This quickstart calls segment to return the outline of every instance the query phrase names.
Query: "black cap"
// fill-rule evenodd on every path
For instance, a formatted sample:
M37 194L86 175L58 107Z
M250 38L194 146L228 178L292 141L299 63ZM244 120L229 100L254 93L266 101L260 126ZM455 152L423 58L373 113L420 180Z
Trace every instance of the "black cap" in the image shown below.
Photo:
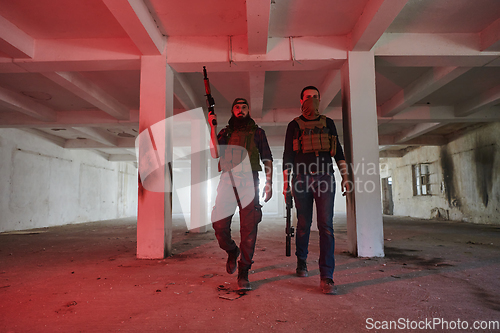
M235 105L240 104L246 104L249 108L249 105L246 99L242 98L237 98L233 101L231 109L232 110Z

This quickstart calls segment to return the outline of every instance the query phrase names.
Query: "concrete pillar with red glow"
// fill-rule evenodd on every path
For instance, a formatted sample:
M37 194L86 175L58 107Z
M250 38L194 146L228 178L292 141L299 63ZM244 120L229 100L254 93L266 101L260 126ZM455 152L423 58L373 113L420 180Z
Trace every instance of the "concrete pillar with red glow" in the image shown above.
M383 243L383 227L380 185L377 110L375 88L375 68L373 51L350 51L348 55L348 59L344 64L341 71L342 79L342 100L344 147L352 189L347 195L347 221L348 247L350 252L361 257L377 257L384 256Z
M156 168L146 179L139 179L137 231L137 257L141 259L160 259L171 254L172 234L172 163L168 162L172 160L172 121L164 121L173 116L174 84L174 75L172 69L167 64L165 53L161 55L143 56L141 62L139 133L149 131L151 142L154 153L142 148L139 142L139 173L141 178L141 161L152 159ZM156 124L155 129L151 128Z

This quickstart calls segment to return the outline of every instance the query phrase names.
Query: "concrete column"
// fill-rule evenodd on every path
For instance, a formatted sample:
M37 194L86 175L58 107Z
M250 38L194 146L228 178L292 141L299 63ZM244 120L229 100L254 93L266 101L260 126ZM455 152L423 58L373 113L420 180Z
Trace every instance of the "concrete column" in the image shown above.
M165 54L157 56L143 56L141 62L140 110L139 123L139 132L149 131L150 142L152 149L148 151L141 143L139 150L139 171L141 172L141 161L156 166L147 178L139 180L137 236L137 257L143 259L160 259L171 254L172 238L172 194L171 190L172 172L172 121L165 120L173 116L173 92L174 78L172 69L167 65Z
M348 59L342 68L342 102L345 157L349 167L349 176L354 189L347 197L347 227L349 252L361 257L375 257L384 256L383 243L383 223L382 219L378 143L377 112L375 89L375 68L373 52L348 52Z
M191 152L199 152L197 153L191 154L191 195L190 232L199 233L208 232L208 226L211 222L208 213L207 205L208 173L208 158L207 153L209 148L208 143L206 140L209 136L206 120L193 120L191 123Z

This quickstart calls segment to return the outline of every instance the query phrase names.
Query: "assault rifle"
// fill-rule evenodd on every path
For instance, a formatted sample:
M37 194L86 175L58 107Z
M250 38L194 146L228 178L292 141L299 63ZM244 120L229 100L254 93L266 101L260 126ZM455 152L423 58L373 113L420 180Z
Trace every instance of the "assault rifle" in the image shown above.
M203 66L204 80L206 96L207 100L206 101L209 114L214 114L214 110L215 102L213 96L212 98L209 80L207 74L206 68L207 67ZM217 121L213 119L213 125L217 125Z
M285 197L286 209L286 230L285 228L286 234L286 256L291 256L291 238L294 237L294 228L292 225L292 217L293 199L291 193L290 184L286 193Z

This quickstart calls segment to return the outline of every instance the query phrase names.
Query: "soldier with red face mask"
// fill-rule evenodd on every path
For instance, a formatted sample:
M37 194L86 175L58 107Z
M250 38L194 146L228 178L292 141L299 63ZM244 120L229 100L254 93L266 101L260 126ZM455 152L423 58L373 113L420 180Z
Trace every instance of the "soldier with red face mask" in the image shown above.
M288 124L285 140L283 158L284 196L288 192L290 185L297 213L296 242L296 251L297 263L296 274L300 277L308 277L307 262L309 238L313 212L313 202L316 202L317 216L317 222L320 238L320 255L319 260L320 280L320 288L324 294L336 294L336 288L333 281L333 276L335 264L334 255L334 247L333 214L335 190L335 181L332 157L334 158L342 174L342 189L344 193L349 189L345 159L333 120L319 113L320 92L315 86L307 86L302 90L300 102L302 115L296 118ZM293 178L289 178L293 173Z

